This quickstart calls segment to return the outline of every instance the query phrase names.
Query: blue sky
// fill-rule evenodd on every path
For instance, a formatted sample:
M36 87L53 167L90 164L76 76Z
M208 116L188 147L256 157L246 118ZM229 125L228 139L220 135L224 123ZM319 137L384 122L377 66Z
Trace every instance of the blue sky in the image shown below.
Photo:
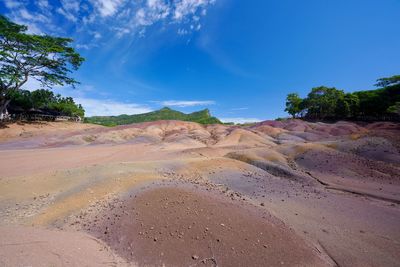
M76 48L86 59L81 68L72 75L82 83L74 90L67 88L54 88L57 92L72 96L85 107L88 115L110 115L142 113L166 106L186 112L209 108L214 115L225 120L238 122L269 119L285 116L284 104L287 93L296 91L304 97L312 87L321 85L332 86L348 91L372 89L376 78L400 74L400 0L253 0L249 1L229 0L11 0L0 0L0 11L16 22L28 25L30 32L72 37ZM27 89L35 89L39 85L32 80L27 84Z

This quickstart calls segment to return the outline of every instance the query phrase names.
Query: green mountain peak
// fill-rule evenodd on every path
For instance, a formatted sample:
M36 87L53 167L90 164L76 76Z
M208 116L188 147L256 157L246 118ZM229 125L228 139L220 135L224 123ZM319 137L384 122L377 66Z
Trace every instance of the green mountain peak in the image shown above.
M111 126L124 125L128 124L146 122L162 120L176 120L196 122L202 124L223 124L220 120L215 117L211 116L210 110L206 109L191 113L187 114L179 111L174 110L168 107L164 107L159 110L154 111L147 113L131 115L107 116L97 116L89 117L85 118L85 122L103 125L106 126Z

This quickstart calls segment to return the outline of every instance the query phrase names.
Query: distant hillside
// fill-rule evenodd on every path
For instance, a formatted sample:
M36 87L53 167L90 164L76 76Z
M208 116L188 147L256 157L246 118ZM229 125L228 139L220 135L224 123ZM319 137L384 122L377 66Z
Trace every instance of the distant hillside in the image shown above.
M131 115L107 116L97 116L89 117L85 118L85 122L89 123L98 124L106 126L113 126L130 124L135 123L147 122L161 120L176 120L196 122L202 124L222 124L222 122L215 117L212 117L209 110L206 109L188 114L186 114L166 107L159 110L147 113L141 114Z

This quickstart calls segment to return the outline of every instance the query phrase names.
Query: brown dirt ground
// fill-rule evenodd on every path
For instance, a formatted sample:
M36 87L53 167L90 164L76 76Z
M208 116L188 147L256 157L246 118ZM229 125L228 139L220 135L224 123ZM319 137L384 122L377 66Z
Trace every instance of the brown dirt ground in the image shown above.
M13 226L3 227L0 227L0 266L96 266L128 266L125 260L121 259L108 249L108 247L100 241L84 233L70 232L66 232L29 227Z
M118 253L131 261L137 262L141 266L195 266L199 265L216 266L326 266L330 265L320 258L316 249L309 246L291 230L266 212L261 213L248 206L239 205L203 192L169 186L149 189L130 197L104 211L97 226L89 226L96 236L106 242Z

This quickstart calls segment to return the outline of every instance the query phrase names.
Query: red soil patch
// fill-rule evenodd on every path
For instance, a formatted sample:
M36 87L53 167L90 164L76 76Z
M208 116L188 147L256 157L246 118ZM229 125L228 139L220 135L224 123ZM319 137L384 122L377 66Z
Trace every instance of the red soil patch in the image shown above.
M96 235L107 243L122 256L143 266L194 266L198 265L213 266L279 266L283 265L296 266L328 266L318 255L316 251L311 248L291 230L285 226L279 221L267 214L262 215L252 209L225 201L205 193L198 193L185 189L164 187L146 191L135 197L131 197L113 207L102 215L102 221L96 228Z

